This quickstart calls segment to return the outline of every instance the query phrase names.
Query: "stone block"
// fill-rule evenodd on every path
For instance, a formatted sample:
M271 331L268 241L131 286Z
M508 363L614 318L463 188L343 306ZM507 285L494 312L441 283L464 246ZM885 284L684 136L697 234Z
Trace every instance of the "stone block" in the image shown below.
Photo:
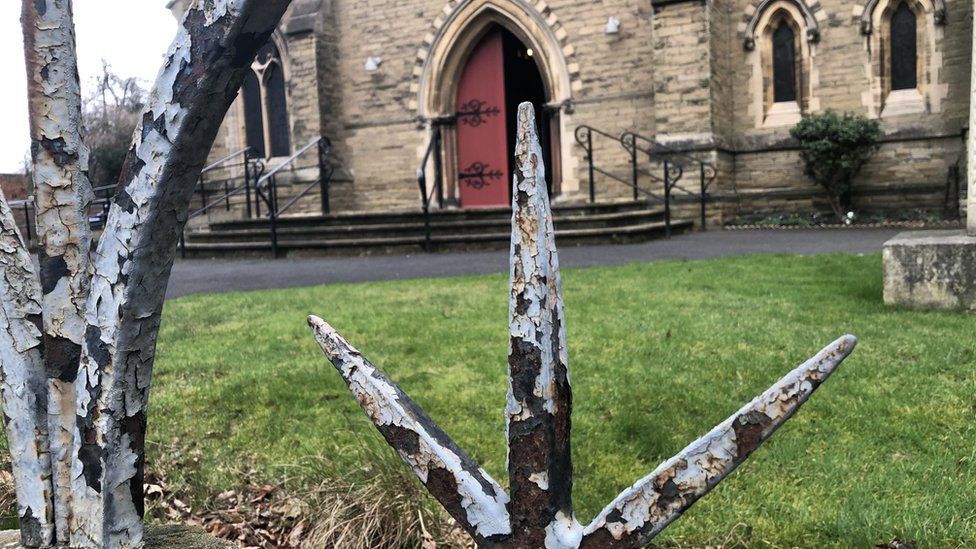
M146 526L145 549L233 549L237 546L231 542L214 538L200 529L179 525L165 525L161 526ZM0 549L21 549L19 531L1 531L0 536Z
M903 306L918 309L963 309L976 310L976 238L961 231L919 231L902 233L885 244L883 253L884 275L884 299L886 304Z

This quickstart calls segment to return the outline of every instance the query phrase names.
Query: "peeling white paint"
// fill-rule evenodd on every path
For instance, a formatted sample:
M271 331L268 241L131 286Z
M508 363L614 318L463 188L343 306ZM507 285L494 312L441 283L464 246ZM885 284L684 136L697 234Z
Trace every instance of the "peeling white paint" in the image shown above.
M139 432L146 413L155 347L165 289L193 187L231 96L234 80L242 78L247 67L232 59L251 57L261 45L256 38L270 34L289 4L289 0L194 0L161 68L133 141L124 188L117 193L92 262L93 274L85 315L91 337L83 346L80 374L75 384L79 421L72 450L72 499L71 546L130 549L142 545L143 525L134 497L142 449L131 431ZM82 441L82 425L88 440Z
M545 549L575 549L579 547L583 536L583 528L574 516L566 516L561 512L556 515L554 521L546 527Z
M7 202L0 193L0 396L6 421L5 428L17 495L18 515L25 527L29 516L36 520L36 528L23 527L22 535L36 529L35 536L28 537L23 541L45 546L52 544L55 531L50 455L48 451L46 405L46 376L41 349L41 332L31 319L41 313L41 289L35 274L32 261L22 240Z
M513 501L478 467L478 480L468 472L474 468L453 442L443 443L430 433L438 427L391 382L318 317L308 319L318 342L373 422L377 425L404 460L426 484L433 470L448 470L457 483L457 494L433 494L447 506L460 495L468 524L461 525L479 537L501 536L487 542L488 546L562 549L616 547L639 548L648 542L740 464L781 425L786 422L853 350L857 340L851 335L840 338L718 426L622 493L585 528L574 518L571 507L571 465L568 459L568 432L556 434L557 426L567 432L570 418L559 424L558 414L569 411L568 371L562 393L559 366L568 364L558 260L532 105L524 104L520 108L512 223L509 370L510 383L505 408L509 449L507 457ZM566 451L564 461L553 467L555 453ZM511 463L514 454L526 463ZM489 485L493 494L485 494L484 485ZM540 524L549 521L540 536Z
M71 1L43 2L44 10L38 10L38 5L25 3L24 24L33 160L32 176L42 279L60 277L43 283L54 288L42 297L43 327L48 343L45 358L50 378L48 382L49 438L54 489L54 504L57 540L64 545L68 542L68 525L70 513L70 452L74 428L75 392L71 379L58 380L59 373L69 368L78 369L76 350L82 345L85 329L83 313L89 289L89 265L90 231L88 225L88 214L93 195L87 175L89 151L81 139L81 97L78 76Z
M507 508L508 495L486 472L479 468L480 479L476 479L462 464L465 458L438 442L425 425L400 402L399 389L390 382L385 381L386 376L378 377L379 371L369 363L329 325L321 319L313 316L309 318L309 323L320 346L330 361L346 381L349 388L373 423L379 427L394 426L416 434L419 442L417 452L409 452L397 447L399 455L426 485L431 468L444 469L454 477L468 523L484 538L511 533ZM490 485L494 494L486 493L482 484Z
M592 534L603 528L618 540L626 535L639 534L631 546L638 547L650 540L681 514L689 505L709 491L749 456L739 456L738 445L744 441L737 440L734 422L751 414L761 413L770 420L757 434L756 447L767 438L799 409L820 383L827 378L854 349L857 340L852 336L846 336L836 341L805 363L797 368L703 437L697 440L622 493L585 528L584 536ZM663 488L670 480L677 491L666 500L662 500ZM622 520L610 522L608 516L618 512Z

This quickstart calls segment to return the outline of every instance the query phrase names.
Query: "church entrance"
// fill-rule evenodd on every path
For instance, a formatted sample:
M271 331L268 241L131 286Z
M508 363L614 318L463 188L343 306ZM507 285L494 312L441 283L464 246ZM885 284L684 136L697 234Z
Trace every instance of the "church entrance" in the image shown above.
M519 102L530 101L535 105L546 164L552 166L551 158L550 119L544 106L547 102L546 90L534 56L538 54L525 45L513 34L500 25L493 25L472 51L462 71L458 86L456 103L457 167L460 205L464 208L484 208L510 205L514 155L517 110ZM551 170L547 170L547 180L550 176Z

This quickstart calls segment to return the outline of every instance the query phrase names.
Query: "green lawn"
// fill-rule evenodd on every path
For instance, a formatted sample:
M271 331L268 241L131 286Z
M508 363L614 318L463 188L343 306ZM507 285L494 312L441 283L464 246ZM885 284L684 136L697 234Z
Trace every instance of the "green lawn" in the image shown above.
M575 499L580 520L586 522L618 493L837 337L851 332L861 339L857 351L794 418L733 475L657 539L665 545L697 546L735 539L750 547L871 547L895 538L919 540L921 547L972 547L976 538L976 316L959 313L917 313L883 307L880 255L809 257L767 256L564 271L564 283L574 400ZM363 448L381 440L314 343L304 320L311 312L325 318L429 412L491 474L504 483L507 326L507 276L499 275L189 297L167 303L159 347L151 406L149 467L164 467L175 484L186 483L199 494L237 487L244 472L269 483L286 479L292 491L317 482L322 475L356 476Z

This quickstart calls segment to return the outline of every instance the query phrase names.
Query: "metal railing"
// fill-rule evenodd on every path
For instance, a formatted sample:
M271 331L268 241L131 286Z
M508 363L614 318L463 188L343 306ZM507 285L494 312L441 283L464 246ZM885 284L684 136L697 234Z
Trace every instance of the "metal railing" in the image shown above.
M200 194L200 208L190 211L189 218L198 217L222 205L227 212L231 210L231 198L244 193L246 218L251 218L253 210L257 205L252 198L252 193L255 182L263 173L265 168L264 161L253 148L247 147L223 158L204 168L201 172L200 180L194 194ZM223 177L214 178L207 175L218 173ZM218 195L217 199L208 201L213 195ZM218 189L207 189L216 185Z
M317 137L265 174L266 164L251 148L241 150L218 161L204 169L201 176L219 169L240 168L238 175L218 180L218 184L223 185L223 193L213 198L218 191L208 192L204 185L200 186L201 207L191 212L189 218L195 218L222 206L228 212L231 208L231 199L244 194L245 219L264 218L269 219L269 235L274 257L279 257L278 232L278 219L318 186L321 191L321 207L323 216L330 212L329 188L335 168L328 163L328 156L331 151L331 141L324 137ZM294 170L299 159L306 157L310 150L317 150L317 161L318 177L295 195L283 206L279 206L279 192L278 177L287 170ZM186 257L186 235L181 238L181 254ZM244 160L230 163L243 156Z
M707 203L710 198L709 189L717 178L718 170L714 164L702 160L685 152L677 150L664 144L636 133L628 131L621 134L620 141L626 150L629 146L632 156L632 162L636 164L637 151L646 154L650 162L666 160L679 167L685 172L689 166L696 171L698 176L698 189L694 190L687 189L676 182L672 189L698 199L700 206L700 218L701 230L707 230Z
M279 257L278 226L279 217L317 186L321 188L321 204L322 214L326 215L330 212L329 195L329 186L335 169L327 163L327 158L331 150L331 141L324 137L317 137L270 171L259 178L255 186L255 195L266 205L267 213L263 216L268 218L270 231L272 254L275 258ZM283 206L279 207L278 185L277 178L284 170L294 168L297 160L304 157L311 150L317 151L317 160L319 175L317 179L307 186ZM260 211L257 217L261 217Z
M662 161L660 176L649 169L641 167L637 159L637 152L642 152L635 146L628 148L619 137L587 125L580 125L575 132L576 143L584 149L588 168L589 203L596 203L596 175L599 174L612 181L632 189L634 201L643 198L650 202L656 202L662 205L664 209L665 233L668 238L671 234L671 213L672 191L683 176L683 169L666 158ZM598 166L595 157L594 136L622 146L630 155L630 177L619 175ZM660 195L641 186L641 175L650 180L661 187Z
M94 230L98 230L104 227L117 185L108 185L92 188L94 197L90 206L88 219L90 227ZM36 235L34 197L30 196L22 200L9 201L8 205L15 214L15 219L22 231L22 235L27 243L31 243ZM23 216L23 225L16 217Z
M443 208L444 202L442 158L442 132L439 124L435 123L432 127L432 134L419 168L417 177L425 229L425 249L429 250L431 246L431 232L430 209L431 202L436 198L438 209ZM434 179L432 187L428 191L427 178L427 166L433 159Z
M14 215L15 223L20 226L17 216L22 215L24 219L24 223L21 234L28 246L34 238L34 228L32 224L32 213L34 209L33 196L23 200L14 200L7 203Z
M666 235L670 236L672 211L675 192L693 197L700 203L701 229L705 230L709 188L719 174L715 165L630 131L625 132L618 136L587 125L579 125L575 132L576 143L585 151L588 173L589 199L591 203L596 203L596 183L598 175L632 189L634 201L642 197L663 204L664 210ZM607 143L621 146L629 159L630 174L620 175L600 167L596 158L597 150L594 144L594 137ZM690 190L681 184L689 168L694 168L698 175L698 191ZM642 180L650 180L650 188L660 187L659 193L648 190L642 184Z

